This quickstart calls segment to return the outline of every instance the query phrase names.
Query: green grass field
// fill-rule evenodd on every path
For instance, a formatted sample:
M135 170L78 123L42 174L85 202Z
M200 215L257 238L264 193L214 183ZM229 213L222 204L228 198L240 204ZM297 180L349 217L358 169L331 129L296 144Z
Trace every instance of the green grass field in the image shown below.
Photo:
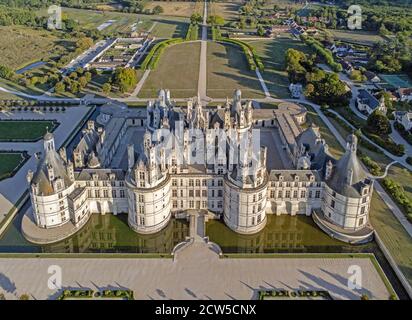
M383 39L379 34L372 32L366 31L360 30L362 31L356 30L358 31L346 30L338 30L328 29L327 31L331 33L333 36L335 40L365 45L371 46L376 43L379 42L384 41L384 37Z
M246 58L241 48L234 45L224 44L213 42L209 42L207 48L207 95L212 98L221 98L232 97L234 90L238 89L242 90L243 97L248 98L264 98L264 93L261 88L260 84L254 71L250 71Z
M19 153L15 152L17 153L0 153L0 180L6 176L10 173L16 168L17 168L22 161L24 161L23 153Z
M42 59L48 59L57 55L60 55L73 42L66 40L62 40L45 30L38 30L20 26L2 26L0 29L0 52L2 53L0 56L0 64L5 65L16 70Z
M167 1L147 1L144 6L144 9L152 10L154 7L159 5L163 8L164 12L159 15L166 16L170 16L185 17L189 18L193 13L197 13L202 14L203 6L203 1L190 2L184 1L175 1L171 2Z
M140 32L144 32L149 31L153 26L152 34L157 37L182 37L186 34L186 30L190 19L183 17L178 17L163 15L150 15L134 14L118 12L92 10L88 10L69 8L63 8L62 11L64 15L77 21L81 27L88 29L96 29L104 23L110 20L115 20L111 25L101 31L104 34L109 34L114 32L129 33L132 31L132 26L136 27L135 31ZM38 16L44 16L46 13L45 9L38 11Z
M289 83L288 77L285 68L285 57L286 51L290 48L302 51L306 53L311 53L310 48L300 41L295 40L288 34L286 33L278 38L252 41L248 41L256 50L258 54L262 59L263 64L265 65L265 69L262 75L263 79L264 79L270 93L273 97L282 98L290 98L290 94L288 89Z
M199 62L200 52L200 42L186 43L173 45L165 49L155 70L152 70L149 76L146 80L141 90L138 95L139 98L150 98L157 97L158 90L162 88L171 90L171 98L188 98L197 95L198 85Z
M239 16L239 15L238 11L241 5L240 1L239 3L233 2L212 2L210 3L209 14L212 15L217 15L223 17L225 21L234 21L238 20Z
M412 240L401 224L391 212L390 210L376 192L375 192L372 199L370 214L370 220L373 227L377 230L378 234L398 266L405 276L410 284L412 285Z
M0 121L0 141L17 140L34 140L42 137L47 131L47 130L52 131L56 124L52 121L31 121L17 120L15 121Z

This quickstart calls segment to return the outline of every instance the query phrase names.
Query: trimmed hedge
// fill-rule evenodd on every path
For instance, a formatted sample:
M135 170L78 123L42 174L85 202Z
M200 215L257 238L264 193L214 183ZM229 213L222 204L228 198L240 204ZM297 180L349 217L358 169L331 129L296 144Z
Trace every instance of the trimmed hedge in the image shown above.
M186 35L186 41L194 41L198 39L199 27L199 25L197 24L190 24Z
M148 54L142 63L140 67L140 69L144 70L151 69L151 70L155 69L165 48L172 44L175 44L184 42L185 40L181 38L175 38L173 39L168 39L160 42L153 46L153 47Z
M323 57L323 58L327 64L331 67L333 71L337 72L341 72L343 69L341 64L336 62L335 62L332 51L331 51L323 46L322 43L311 37L303 35L301 35L301 40L314 49L316 53Z
M222 37L220 30L220 27L218 26L212 26L212 39L213 41L217 41L221 39Z
M259 298L259 300L264 300L266 296L267 297L286 298L297 298L318 297L323 297L323 298L328 300L332 300L332 298L329 293L328 291L310 290L299 290L295 291L281 290L266 290L264 291L260 291L258 292Z

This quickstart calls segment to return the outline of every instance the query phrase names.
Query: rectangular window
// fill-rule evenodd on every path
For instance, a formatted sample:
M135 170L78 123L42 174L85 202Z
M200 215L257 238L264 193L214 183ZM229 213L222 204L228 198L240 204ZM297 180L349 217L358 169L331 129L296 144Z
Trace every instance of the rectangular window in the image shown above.
M285 198L290 198L291 193L290 192L288 189L285 193Z
M190 179L189 182L189 186L192 187L194 186L194 182L193 179Z
M316 190L315 197L316 198L320 198L320 190Z
M299 191L295 190L293 192L293 198L298 198L298 192Z
M124 190L120 190L120 198L125 198L125 194Z
M330 204L332 208L335 208L335 200L332 199L331 202L331 204Z
M223 180L218 180L218 186L223 186Z
M177 190L172 190L172 197L177 197Z
M189 197L193 197L194 195L194 191L193 190L189 190Z
M301 196L301 198L305 198L306 196L306 191L305 190L301 190L300 198Z

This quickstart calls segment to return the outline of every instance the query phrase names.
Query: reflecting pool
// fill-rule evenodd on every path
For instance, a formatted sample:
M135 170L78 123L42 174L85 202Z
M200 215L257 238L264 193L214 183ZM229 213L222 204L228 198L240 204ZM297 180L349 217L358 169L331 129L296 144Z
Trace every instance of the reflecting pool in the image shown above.
M6 231L5 235L0 240L0 252L23 252L68 253L108 253L112 252L123 253L170 253L176 244L184 240L189 233L189 228L188 223L184 220L180 220L172 219L166 228L156 234L148 235L140 235L131 230L127 223L127 214L122 214L115 216L111 214L102 215L98 214L93 214L88 222L81 230L71 237L58 243L47 245L36 245L25 240L20 231L21 215L20 214L14 220L12 225Z
M364 245L350 245L334 239L330 237L316 226L311 217L298 215L298 216L283 215L279 216L271 215L267 216L268 221L266 227L260 232L254 235L240 235L232 231L222 221L212 220L206 223L206 233L210 240L218 244L224 253L302 253L306 252L317 253L364 252L373 252L377 244L372 243Z

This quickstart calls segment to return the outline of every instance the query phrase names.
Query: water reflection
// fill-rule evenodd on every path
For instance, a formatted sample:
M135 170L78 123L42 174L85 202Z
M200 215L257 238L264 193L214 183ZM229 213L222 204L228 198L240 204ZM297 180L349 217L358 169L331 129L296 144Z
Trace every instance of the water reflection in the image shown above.
M206 232L210 240L221 246L224 253L270 253L331 252L370 252L375 244L368 244L359 246L349 245L329 237L316 226L311 217L303 216L288 216L284 215L280 216L268 215L268 222L264 230L255 235L240 235L230 230L223 222L214 220L207 223Z
M106 252L143 253L170 253L175 245L184 240L189 233L188 223L184 221L172 219L166 228L156 234L150 235L139 235L131 230L127 224L127 215L124 214L116 216L109 214L103 216L96 214L90 218L88 223L77 233L71 237L55 244L41 246L32 244L26 241L17 231L15 226L8 230L5 236L0 242L0 252L35 252L58 253L102 253Z

